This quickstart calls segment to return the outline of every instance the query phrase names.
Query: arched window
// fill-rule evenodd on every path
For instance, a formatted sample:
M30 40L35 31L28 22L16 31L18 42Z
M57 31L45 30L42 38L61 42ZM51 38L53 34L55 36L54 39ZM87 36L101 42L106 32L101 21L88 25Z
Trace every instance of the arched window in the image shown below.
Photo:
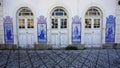
M52 11L51 16L51 24L52 24L51 28L67 28L67 14L65 10L63 10L65 9L61 7L57 7Z
M85 28L100 28L100 25L102 14L99 8L95 7L90 7L87 11L85 15Z
M18 15L18 20L19 24L17 25L19 25L19 29L30 28L34 28L34 22L33 15L32 11L28 8L26 7L21 8L18 12L17 17Z

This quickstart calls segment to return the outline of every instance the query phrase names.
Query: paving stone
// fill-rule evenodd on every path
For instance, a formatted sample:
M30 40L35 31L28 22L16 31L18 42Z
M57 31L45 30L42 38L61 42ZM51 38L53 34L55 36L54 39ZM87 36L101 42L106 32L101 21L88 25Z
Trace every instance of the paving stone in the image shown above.
M0 50L0 68L5 68L3 67L10 68L19 68L19 65L20 67L21 68L32 68L34 67L35 68L82 68L80 67L85 68L110 68L108 67L113 68L120 68L120 49L114 50L116 49L99 49L101 50L93 49L88 49L86 50L18 50L20 51L16 50ZM7 66L5 66L6 64L7 62ZM34 66L32 67L32 64ZM19 64L20 62L20 65Z
M91 62L93 61L86 60L84 64L85 65L87 65L89 67L94 68L95 64L96 63Z
M82 62L81 64L78 60L76 60L71 64L73 65L77 68L80 68L82 66Z

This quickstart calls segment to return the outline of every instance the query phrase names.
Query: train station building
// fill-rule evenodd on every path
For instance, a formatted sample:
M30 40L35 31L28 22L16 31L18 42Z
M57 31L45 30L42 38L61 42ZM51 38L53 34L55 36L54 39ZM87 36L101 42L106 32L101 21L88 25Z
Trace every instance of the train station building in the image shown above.
M34 47L35 44L47 46L48 45L54 48L57 48L66 47L69 45L75 45L87 47L102 47L109 44L111 45L116 44L120 45L120 0L0 0L0 44L14 44L18 47Z

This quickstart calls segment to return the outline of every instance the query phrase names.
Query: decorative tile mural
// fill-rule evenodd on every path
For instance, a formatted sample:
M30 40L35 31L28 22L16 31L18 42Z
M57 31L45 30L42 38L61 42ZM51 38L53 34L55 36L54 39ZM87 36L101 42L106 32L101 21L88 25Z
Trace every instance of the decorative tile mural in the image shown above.
M43 43L47 43L47 27L46 18L43 17L45 16L40 16L38 19L37 30L38 42L39 44Z
M113 15L109 15L106 19L107 19L106 22L106 31L105 42L108 43L115 43L115 27L116 23L115 25L115 19L116 19Z
M74 16L74 18L72 18L72 44L81 44L81 21L79 17L80 16Z
M12 18L10 16L6 16L6 18L4 18L4 39L6 44L13 44L14 42L14 38L13 29L13 25Z

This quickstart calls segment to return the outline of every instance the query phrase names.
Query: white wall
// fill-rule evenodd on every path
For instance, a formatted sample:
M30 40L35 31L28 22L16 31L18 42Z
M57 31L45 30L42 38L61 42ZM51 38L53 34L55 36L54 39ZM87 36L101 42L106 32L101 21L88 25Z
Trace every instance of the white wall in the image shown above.
M118 5L118 0L116 0L116 7L117 5L116 10L116 33L115 37L117 37L115 39L116 43L120 43L120 5Z
M3 24L3 2L4 1L0 0L1 5L0 6L0 44L3 44L4 42L4 37Z
M102 43L106 43L104 42L105 40L105 31L106 17L110 15L114 15L115 17L115 0L4 0L4 17L7 16L11 16L13 18L14 28L15 39L15 43L17 43L17 39L16 36L17 38L16 29L16 14L17 10L21 7L28 7L33 11L34 15L35 23L38 23L37 22L37 18L41 15L45 16L47 19L47 23L48 37L49 38L49 35L50 31L49 33L50 23L49 25L50 21L50 13L53 8L57 6L61 6L65 8L68 11L69 15L69 42L71 45L71 29L72 17L76 16L74 15L79 15L77 16L81 17L82 27L82 44L84 44L84 17L85 13L89 7L94 6L96 6L102 10L103 14L103 22L102 26L103 24L102 31L103 29L102 39ZM37 27L35 28L35 32L37 32ZM50 39L49 39L48 39L48 43L50 43ZM37 33L35 34L36 36L36 40L37 38ZM36 26L38 25L37 24L34 25Z

